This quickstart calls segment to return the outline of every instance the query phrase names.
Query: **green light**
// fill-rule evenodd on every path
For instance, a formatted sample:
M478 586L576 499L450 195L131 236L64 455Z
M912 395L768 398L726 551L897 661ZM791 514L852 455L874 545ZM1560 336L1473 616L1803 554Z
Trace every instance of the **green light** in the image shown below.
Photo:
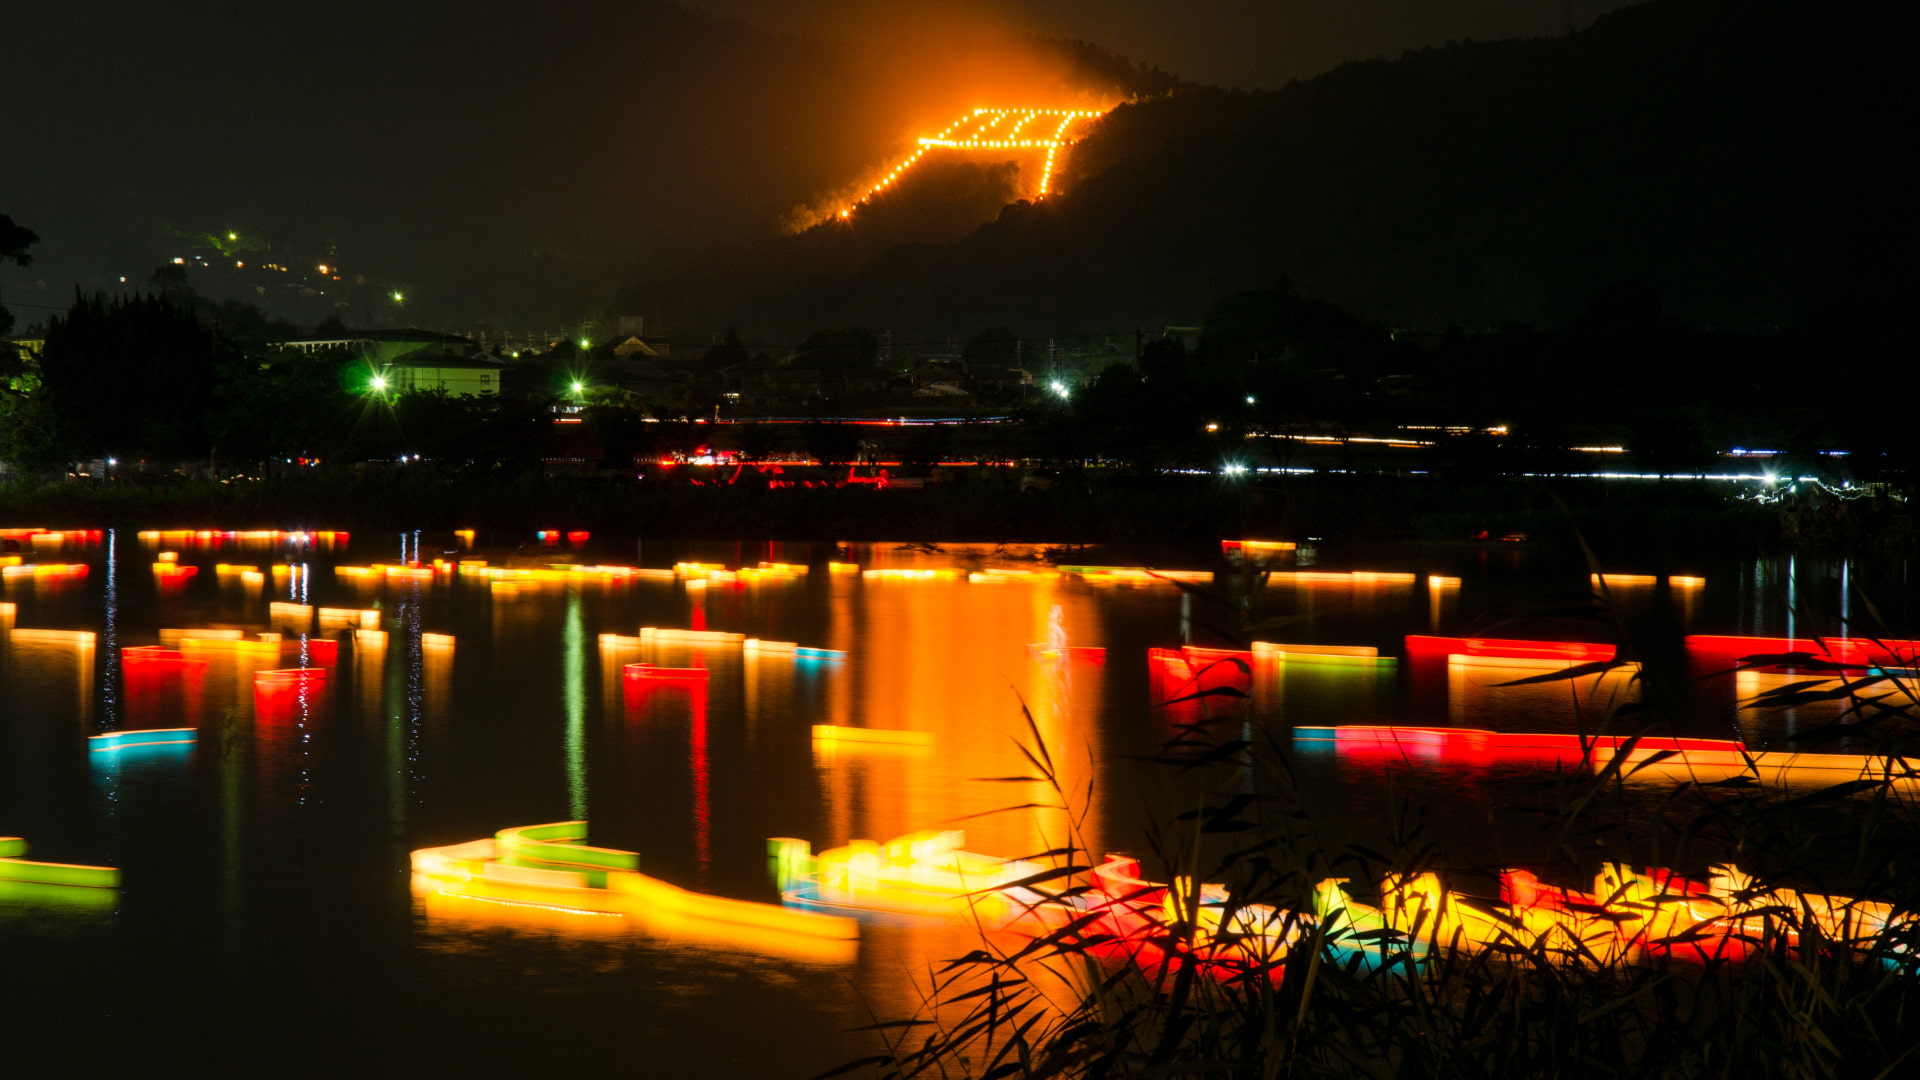
M237 233L229 232L229 241L237 241L238 238Z
M387 379L381 375L374 375L370 381L369 385L372 390L376 392L383 391L388 387Z
M583 382L577 380L572 382L571 388L574 393L579 393L583 391L585 387Z
M391 293L391 299L396 303L403 303L405 298L403 293L397 290Z
M36 862L24 860L0 859L0 881L25 882L41 884L98 888L118 888L120 883L119 871L115 868Z
M586 735L586 639L582 598L578 589L569 589L563 636L565 685L563 689L565 717L564 750L570 811L575 818L584 819L587 815L588 791Z
M580 349L585 350L590 349L591 343L589 339L583 337L583 338L579 340L579 345Z

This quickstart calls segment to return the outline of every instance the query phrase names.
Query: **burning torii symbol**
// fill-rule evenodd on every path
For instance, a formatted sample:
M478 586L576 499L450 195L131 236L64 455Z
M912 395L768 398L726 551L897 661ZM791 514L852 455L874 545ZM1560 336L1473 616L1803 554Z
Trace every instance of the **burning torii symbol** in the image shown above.
M936 135L917 139L917 149L889 171L862 196L839 211L838 218L849 219L855 211L892 187L908 169L921 160L931 149L951 149L965 151L1025 150L1046 152L1037 197L1045 197L1051 189L1051 179L1060 150L1071 142L1067 134L1076 124L1102 116L1103 110L1037 109L1000 109L978 108L956 120ZM1027 133L1030 126L1045 131L1051 123L1051 133L1039 138Z

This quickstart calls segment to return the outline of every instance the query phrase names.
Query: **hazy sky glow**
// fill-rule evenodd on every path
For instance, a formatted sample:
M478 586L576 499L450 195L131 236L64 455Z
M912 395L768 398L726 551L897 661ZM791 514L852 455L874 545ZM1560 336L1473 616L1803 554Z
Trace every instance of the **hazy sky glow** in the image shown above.
M10 59L0 72L10 151L0 161L0 209L43 236L36 268L0 276L8 302L61 305L73 287L144 283L169 230L251 232L297 254L336 250L338 260L407 286L421 310L536 309L713 247L767 236L793 211L869 178L924 135L973 105L1085 106L1111 103L1025 44L1031 34L1079 38L1198 81L1274 87L1352 59L1455 39L1547 34L1588 23L1606 0L1187 0L1002 0L889 4L860 0L709 0L693 13L659 0L590 0L554 7L490 0L265 5L224 0L114 6L29 0L9 8Z

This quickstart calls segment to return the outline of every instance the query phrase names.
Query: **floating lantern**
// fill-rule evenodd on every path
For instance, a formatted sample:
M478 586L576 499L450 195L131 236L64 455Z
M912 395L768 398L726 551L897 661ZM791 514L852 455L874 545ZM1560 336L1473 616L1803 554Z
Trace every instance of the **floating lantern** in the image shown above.
M197 743L197 728L164 728L152 729L126 730L88 737L88 746L90 753L108 753L132 749L152 747L191 747Z
M1469 763L1526 762L1578 764L1590 760L1602 765L1618 748L1632 740L1637 761L1656 753L1737 755L1742 745L1732 740L1620 736L1586 736L1546 733L1507 733L1467 728L1344 725L1295 727L1293 734L1295 744L1305 750L1331 749L1343 756L1370 757L1389 756L1412 760Z
M636 663L623 665L623 675L627 680L682 682L695 681L705 683L710 677L709 669L702 667L664 667L646 663Z
M861 571L863 580L876 581L928 582L965 580L965 573L957 569L947 568L872 568Z
M11 638L18 643L40 643L69 645L80 650L92 650L96 643L96 634L92 631L37 628L14 628L10 633Z
M862 728L832 725L813 725L811 729L815 743L867 744L879 746L931 747L935 739L932 732L892 729Z
M120 886L120 872L118 868L36 861L24 858L28 850L26 841L17 837L0 837L0 885L50 886L69 889L112 890ZM0 888L0 898L6 898L12 890Z
M1807 659L1853 666L1912 667L1920 653L1920 642L1908 640L1825 637L1816 639L1706 635L1690 635L1685 639L1689 652L1719 662L1730 664L1748 657L1793 657L1804 653ZM1783 659L1767 666L1792 666L1792 659Z
M1380 656L1376 647L1263 642L1256 641L1251 644L1251 656L1258 660L1287 663L1371 667L1391 666L1397 663L1397 658Z
M724 936L737 944L752 944L772 951L850 960L850 944L858 938L858 923L846 918L692 892L640 873L638 853L585 845L587 822L571 821L502 830L492 838L411 852L415 893L469 898L511 908L536 908L555 915L625 917L653 927L675 927L681 919L721 924L736 929Z
M1207 571L1163 570L1144 567L1123 567L1076 565L1062 565L1057 568L1060 574L1079 576L1082 580L1095 584L1114 584L1147 585L1162 583L1183 582L1197 584L1210 584L1213 580L1213 572Z
M1920 758L1894 757L1869 754L1821 754L1750 750L1737 743L1681 748L1657 761L1652 759L1661 750L1645 740L1625 751L1615 747L1595 747L1595 763L1604 763L1618 756L1624 758L1620 767L1621 776L1637 781L1671 782L1677 780L1708 782L1745 775L1765 784L1807 783L1834 784L1856 780L1885 782L1904 791L1920 787ZM1688 741L1718 743L1716 739Z
M967 576L968 582L979 584L1031 583L1051 582L1057 580L1062 576L1058 571L1050 570L1017 569L990 569L990 570L970 572Z
M639 636L641 641L648 644L701 645L710 646L743 645L746 639L744 634L719 631L687 630L670 628L642 627Z
M1277 585L1294 584L1308 585L1323 584L1360 586L1413 585L1417 579L1417 575L1410 573L1366 571L1335 572L1330 571L1273 571L1268 576L1269 583Z
M1035 643L1027 645L1027 653L1030 659L1041 661L1063 660L1072 663L1080 663L1094 665L1104 665L1107 650L1103 647L1079 646L1054 646L1044 643Z
M912 833L883 843L861 840L811 856L805 841L785 839L770 840L770 853L776 856L783 898L795 903L946 917L970 914L990 924L1006 924L1043 898L1016 883L1046 871L1039 863L980 855L962 850L964 833L953 830Z
M1456 638L1407 635L1405 640L1409 657L1419 659L1446 657L1450 662L1455 657L1551 660L1572 664L1604 662L1616 659L1616 646L1604 644L1483 638Z

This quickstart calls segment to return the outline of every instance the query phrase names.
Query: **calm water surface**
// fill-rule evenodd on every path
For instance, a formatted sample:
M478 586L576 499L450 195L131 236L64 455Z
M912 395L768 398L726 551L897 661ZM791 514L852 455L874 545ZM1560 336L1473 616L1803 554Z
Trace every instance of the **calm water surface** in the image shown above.
M125 882L114 910L0 905L0 983L9 1047L70 1053L75 1071L178 1063L216 1073L631 1072L660 1077L809 1076L875 1048L856 1026L910 1011L928 968L971 947L967 928L898 917L867 919L853 957L771 947L698 924L571 917L416 897L407 872L409 850L479 838L508 826L586 818L595 844L640 851L648 873L698 891L776 901L764 842L789 835L827 846L958 824L972 850L1015 857L1063 841L1068 814L996 809L1054 800L1040 785L979 782L1025 773L1026 710L1058 761L1089 847L1140 850L1144 826L1191 802L1170 773L1140 760L1200 705L1159 706L1146 649L1266 639L1376 646L1397 655L1408 632L1614 641L1615 624L1566 618L1589 591L1585 568L1553 553L1483 550L1322 554L1323 564L1416 573L1412 584L1266 584L1223 573L1211 589L1034 582L901 581L828 573L829 558L876 567L1034 567L1039 550L608 541L542 549L538 542L451 554L517 562L803 564L809 574L751 582L569 581L496 588L480 576L363 582L333 569L460 551L451 535L360 534L336 545L159 541L120 531L25 551L27 562L87 563L87 576L8 579L17 627L93 630L93 650L17 635L0 646L0 835L26 836L41 859L121 866ZM1891 622L1905 617L1906 566L1783 558L1680 568L1707 578L1698 589L1616 589L1618 624L1684 677L1686 732L1771 744L1822 715L1759 715L1736 704L1757 687L1686 671L1679 633L1834 634L1868 594ZM1511 673L1402 662L1379 671L1290 665L1262 673L1247 704L1215 703L1245 727L1384 721L1565 732L1634 691L1624 679L1503 688ZM1446 839L1467 859L1525 861L1529 839L1502 819L1503 792L1531 780L1527 769L1301 757L1297 763L1338 843L1380 831L1388 783L1444 809ZM159 644L166 629L274 630L271 601L378 611L386 648L339 647L325 691L256 697L252 673L294 660L216 653L198 675L123 661L122 649ZM719 629L846 652L844 661L745 656L738 648L641 650L600 641L645 626ZM89 754L84 736L122 728L199 727L197 747L118 755ZM814 723L929 731L932 749L828 749L811 739ZM620 665L643 660L711 669L705 690L628 691ZM1104 663L1036 658L1035 644L1105 647ZM199 574L168 586L150 568L164 546ZM260 567L261 581L215 570L220 562Z

